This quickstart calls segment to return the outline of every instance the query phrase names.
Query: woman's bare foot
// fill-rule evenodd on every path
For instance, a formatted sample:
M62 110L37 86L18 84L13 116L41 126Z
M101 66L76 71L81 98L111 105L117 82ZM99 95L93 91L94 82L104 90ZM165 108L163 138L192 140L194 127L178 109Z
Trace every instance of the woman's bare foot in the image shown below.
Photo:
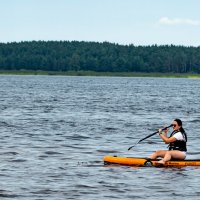
M157 162L157 164L161 164L164 165L166 163L162 160L161 160Z

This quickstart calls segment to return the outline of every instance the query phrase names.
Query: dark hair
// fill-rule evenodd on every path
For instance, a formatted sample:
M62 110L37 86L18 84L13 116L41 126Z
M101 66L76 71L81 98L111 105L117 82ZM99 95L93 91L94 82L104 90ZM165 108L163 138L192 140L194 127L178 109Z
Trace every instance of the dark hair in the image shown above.
M179 119L174 119L174 121L176 121L179 126L182 126L182 121Z
M180 127L179 131L180 129L180 132L185 133L185 131L182 126L182 121L179 119L174 119L174 122L175 120Z

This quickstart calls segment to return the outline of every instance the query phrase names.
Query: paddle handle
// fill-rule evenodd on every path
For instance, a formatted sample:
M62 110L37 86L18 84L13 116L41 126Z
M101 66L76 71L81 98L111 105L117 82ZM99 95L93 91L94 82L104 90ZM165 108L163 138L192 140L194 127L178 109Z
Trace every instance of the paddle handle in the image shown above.
M144 140L160 132L158 131L155 132L149 135L144 138L143 138L140 140L139 140L138 144L139 143ZM162 129L162 131L163 131L171 127L172 127L172 123L171 125Z
M148 138L151 137L156 134L160 132L158 131L155 132L149 135L144 138L140 139L136 144L128 148L128 151L139 143ZM163 131L173 126L172 123L171 125L164 128L161 130Z

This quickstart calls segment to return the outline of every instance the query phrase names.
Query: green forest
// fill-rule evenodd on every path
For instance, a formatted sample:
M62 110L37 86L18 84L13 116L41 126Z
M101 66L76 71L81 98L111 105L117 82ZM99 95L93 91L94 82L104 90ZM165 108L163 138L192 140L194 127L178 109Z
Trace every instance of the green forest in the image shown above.
M54 71L59 71L63 72L70 71L83 71L106 72L131 72L160 73L200 73L200 47L192 47L169 45L156 45L146 46L122 45L106 42L101 43L97 42L71 41L26 41L22 42L0 43L0 70L31 70Z

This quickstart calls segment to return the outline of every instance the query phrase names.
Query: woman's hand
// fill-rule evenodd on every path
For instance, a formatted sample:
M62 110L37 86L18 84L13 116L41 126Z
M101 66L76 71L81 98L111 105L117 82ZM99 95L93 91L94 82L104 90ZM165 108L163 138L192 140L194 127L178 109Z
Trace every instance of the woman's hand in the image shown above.
M167 134L169 130L170 129L165 129L164 131L164 135L167 136ZM161 129L158 130L159 134L160 135L161 135L163 130Z
M165 135L167 136L169 129L165 129L164 132Z
M161 133L162 135L162 129L159 129L158 131L160 136Z

